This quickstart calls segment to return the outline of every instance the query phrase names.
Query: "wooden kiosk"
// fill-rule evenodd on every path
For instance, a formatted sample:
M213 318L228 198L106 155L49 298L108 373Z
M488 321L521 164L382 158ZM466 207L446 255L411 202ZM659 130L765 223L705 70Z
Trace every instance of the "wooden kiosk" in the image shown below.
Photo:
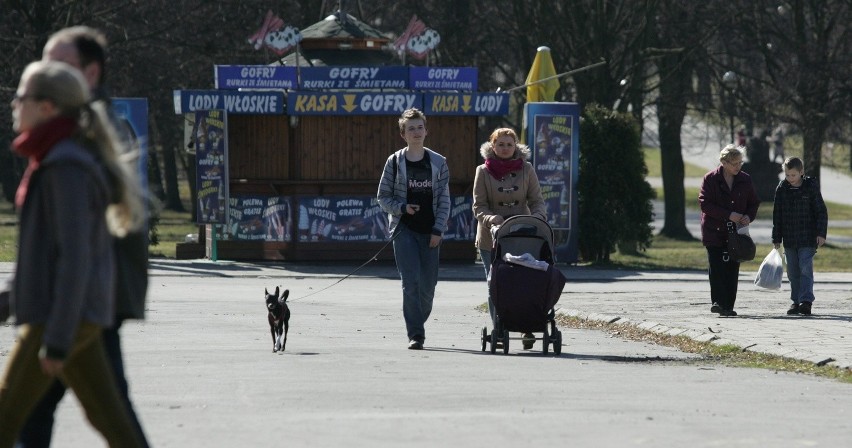
M227 217L217 229L216 254L222 260L356 261L368 259L387 243L387 218L375 201L381 171L388 156L405 145L399 134L397 119L407 107L417 107L426 113L428 134L425 145L447 157L450 170L451 221L442 246L441 260L475 261L475 221L471 212L473 176L479 162L478 117L508 114L508 94L476 93L477 73L476 68L418 67L387 65L365 66L337 66L330 63L338 53L344 61L387 59L387 38L349 16L346 25L332 20L321 21L322 35L309 28L303 31L302 52L282 58L283 65L263 66L217 66L217 91L175 91L176 113L203 113L207 103L220 108L227 119L221 120L226 159L226 195L219 189L219 202L226 202ZM178 245L178 258L197 258L210 251L212 226L205 225L198 244L183 243ZM380 253L379 259L393 259L393 251L389 247ZM215 134L210 128L196 133L204 139ZM370 53L358 58L357 51Z

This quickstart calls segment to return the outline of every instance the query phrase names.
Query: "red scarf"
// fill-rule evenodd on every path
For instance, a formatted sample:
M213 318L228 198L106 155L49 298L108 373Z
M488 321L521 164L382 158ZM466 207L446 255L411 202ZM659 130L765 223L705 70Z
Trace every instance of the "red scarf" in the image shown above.
M495 179L500 180L504 178L509 173L523 169L524 160L519 158L511 159L487 158L485 161L485 168Z
M34 128L21 134L15 138L12 144L13 151L20 156L29 158L29 162L15 195L15 207L20 210L23 205L32 174L39 168L41 162L46 156L50 149L54 147L58 142L73 135L77 127L77 122L71 118L63 116L59 116L39 125Z

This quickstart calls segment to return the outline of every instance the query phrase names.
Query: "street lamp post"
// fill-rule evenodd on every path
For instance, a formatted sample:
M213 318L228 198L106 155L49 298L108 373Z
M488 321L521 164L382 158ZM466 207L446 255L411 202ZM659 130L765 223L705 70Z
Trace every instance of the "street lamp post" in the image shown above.
M734 119L735 112L734 95L737 85L738 78L736 73L732 71L726 71L722 78L723 83L728 91L726 98L726 106L729 119L731 142L735 142Z

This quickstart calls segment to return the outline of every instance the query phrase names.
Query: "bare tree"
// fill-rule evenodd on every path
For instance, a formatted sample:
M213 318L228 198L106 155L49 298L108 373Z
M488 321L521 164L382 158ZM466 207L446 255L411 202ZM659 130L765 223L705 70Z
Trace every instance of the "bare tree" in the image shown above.
M727 50L715 60L719 74L731 69L738 70L746 87L737 90L742 106L759 116L765 114L769 121L792 123L802 134L805 167L810 174L820 176L822 148L827 130L832 122L848 115L852 101L852 79L849 74L852 66L852 3L848 0L810 0L762 1L738 0L733 2L721 2L720 7L733 12L729 16L732 22L725 41L720 44Z

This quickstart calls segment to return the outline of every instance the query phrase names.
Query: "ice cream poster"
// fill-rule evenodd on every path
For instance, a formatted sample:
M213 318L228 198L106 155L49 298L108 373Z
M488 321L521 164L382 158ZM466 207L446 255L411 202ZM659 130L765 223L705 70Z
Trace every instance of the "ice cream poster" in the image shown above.
M196 111L191 137L191 143L195 149L196 156L197 220L198 224L227 224L228 210L229 185L227 163L227 130L226 113L220 110Z

